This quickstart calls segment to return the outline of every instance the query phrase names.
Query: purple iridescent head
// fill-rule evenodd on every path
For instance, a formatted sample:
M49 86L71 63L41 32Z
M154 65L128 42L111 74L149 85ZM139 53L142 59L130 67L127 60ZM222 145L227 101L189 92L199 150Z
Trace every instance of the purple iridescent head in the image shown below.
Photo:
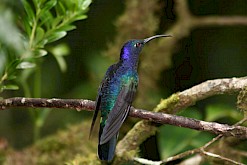
M128 60L126 61L132 60L136 61L144 45L150 41L156 38L165 37L171 37L171 35L156 35L145 39L137 40L139 39L130 40L124 44L124 46L122 48L120 56L120 60L124 61Z

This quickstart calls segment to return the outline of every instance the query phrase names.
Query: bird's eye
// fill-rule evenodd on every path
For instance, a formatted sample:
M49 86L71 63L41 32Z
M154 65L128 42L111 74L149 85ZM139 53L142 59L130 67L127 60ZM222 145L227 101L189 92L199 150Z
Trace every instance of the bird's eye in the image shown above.
M133 46L138 47L142 46L140 45L142 44L138 42Z

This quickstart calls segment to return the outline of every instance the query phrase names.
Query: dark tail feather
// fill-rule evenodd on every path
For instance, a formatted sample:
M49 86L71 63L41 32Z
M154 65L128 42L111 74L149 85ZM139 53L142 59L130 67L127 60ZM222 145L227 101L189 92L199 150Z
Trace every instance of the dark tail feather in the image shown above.
M115 151L117 139L117 133L116 135L112 137L109 141L101 145L99 143L98 148L98 155L101 160L111 161L113 158L115 154ZM104 128L100 127L99 136L100 137L103 131L103 129Z

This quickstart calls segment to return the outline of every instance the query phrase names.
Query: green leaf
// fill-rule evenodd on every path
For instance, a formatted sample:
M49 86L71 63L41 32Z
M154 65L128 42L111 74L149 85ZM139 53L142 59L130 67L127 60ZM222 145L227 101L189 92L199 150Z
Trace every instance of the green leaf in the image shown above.
M30 25L31 27L35 19L35 16L33 10L31 6L27 1L28 0L22 0L24 7L25 10L27 14L29 26Z
M37 65L34 63L30 63L32 62L23 61L25 62L21 62L19 65L18 64L16 68L19 69L28 69L33 68Z
M57 0L50 0L48 1L44 4L44 6L41 10L41 11L40 15L44 15L42 14L47 12L57 4Z
M43 40L45 33L43 29L44 28L38 27L37 28L36 33L35 42L38 43L42 40Z
M57 30L60 31L70 31L76 29L76 26L72 25L66 25L61 27Z
M41 111L39 111L38 118L36 121L38 126L42 127L44 124L45 120L46 120L48 115L50 114L51 110L51 109L46 108Z
M92 0L79 0L79 5L78 3L79 7L80 8L83 10L86 10L92 2Z
M55 56L65 56L69 54L70 52L69 48L67 44L60 44L50 49L50 52Z
M14 75L9 75L7 79L8 80L12 80L16 79L16 76Z
M174 126L166 125L161 127L160 126L158 137L158 148L160 152L162 160L163 159L165 159L176 154L180 153L192 148L191 144L193 143L194 137L200 133L200 132L191 129L178 127Z
M47 55L47 51L43 49L38 49L34 51L35 58L36 57L42 57Z
M64 16L58 16L53 20L52 24L52 28L56 28L64 19Z
M64 37L65 35L66 37L67 32L63 31L59 31L61 32L56 32L48 36L47 37L48 43L50 43L58 40Z
M8 77L11 76L12 76L12 73L13 75L16 70L16 68L21 62L21 60L20 59L16 59L12 61L11 62L11 63L7 65L7 69Z
M65 60L63 56L54 56L58 64L61 71L64 72L67 70L67 65Z
M197 144L201 144L201 139L196 140L196 138L200 133L200 132L190 129L177 127L175 126L166 125L161 127L158 136L158 146L161 156L163 159L193 148ZM202 115L198 109L196 108L190 107L178 114L188 117L198 119L202 119Z
M75 17L74 20L77 21L82 20L87 18L87 16L85 15L79 15Z
M66 12L66 9L64 5L60 0L57 5L55 7L56 13L58 16L63 15L64 16Z
M222 105L209 105L208 107L207 105L206 112L206 121L215 121L222 118L228 117L238 120L240 120L242 117L241 113L235 109L228 106Z
M63 56L65 56L69 54L70 52L69 47L65 44L60 44L50 49L50 51L54 56L58 64L61 71L64 72L67 70L67 65L65 60Z
M184 116L191 118L198 119L198 120L202 120L203 118L202 114L199 109L198 109L194 107L190 107L185 110L179 113L179 115Z
M194 148L198 148L204 145L208 142L212 140L213 137L214 139L215 135L207 132L199 132L201 133L197 132L199 133L194 137L193 138L192 143L191 141L191 146Z
M40 21L41 19L39 26L43 26L43 24L46 28L47 29L51 29L53 20L54 20L54 17L50 11L46 11L48 12L43 12L40 16Z
M32 0L33 3L36 9L38 8L38 1L40 0Z
M3 50L0 49L0 75L2 75L4 71L7 59L6 58L7 55L6 54Z
M16 85L4 85L2 88L2 90L18 90L20 88Z
M32 32L31 27L31 26L27 17L23 17L21 18L24 26L24 28L26 32L29 37L31 36L31 30Z

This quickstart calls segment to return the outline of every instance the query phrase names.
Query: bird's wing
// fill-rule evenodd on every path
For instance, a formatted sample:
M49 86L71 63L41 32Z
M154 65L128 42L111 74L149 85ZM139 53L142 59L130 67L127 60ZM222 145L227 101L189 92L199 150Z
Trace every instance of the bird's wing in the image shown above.
M100 144L103 144L110 140L119 130L121 126L126 118L129 112L134 96L136 91L137 85L136 81L130 80L128 84L128 85L123 86L118 96L115 104L113 108L110 112L107 119L106 124L103 130L103 132L100 138Z
M97 116L100 109L101 101L102 92L101 91L103 86L107 83L108 79L106 78L110 77L111 72L110 71L116 66L114 65L113 65L109 67L102 81L100 87L99 85L98 94L96 100L95 110L94 113L91 125L89 137L90 138L94 127Z
M101 100L101 88L103 83L102 83L99 88L98 91L98 95L96 101L96 103L95 108L96 106L94 113L90 129L89 139L90 138L94 127L97 116L100 108Z

